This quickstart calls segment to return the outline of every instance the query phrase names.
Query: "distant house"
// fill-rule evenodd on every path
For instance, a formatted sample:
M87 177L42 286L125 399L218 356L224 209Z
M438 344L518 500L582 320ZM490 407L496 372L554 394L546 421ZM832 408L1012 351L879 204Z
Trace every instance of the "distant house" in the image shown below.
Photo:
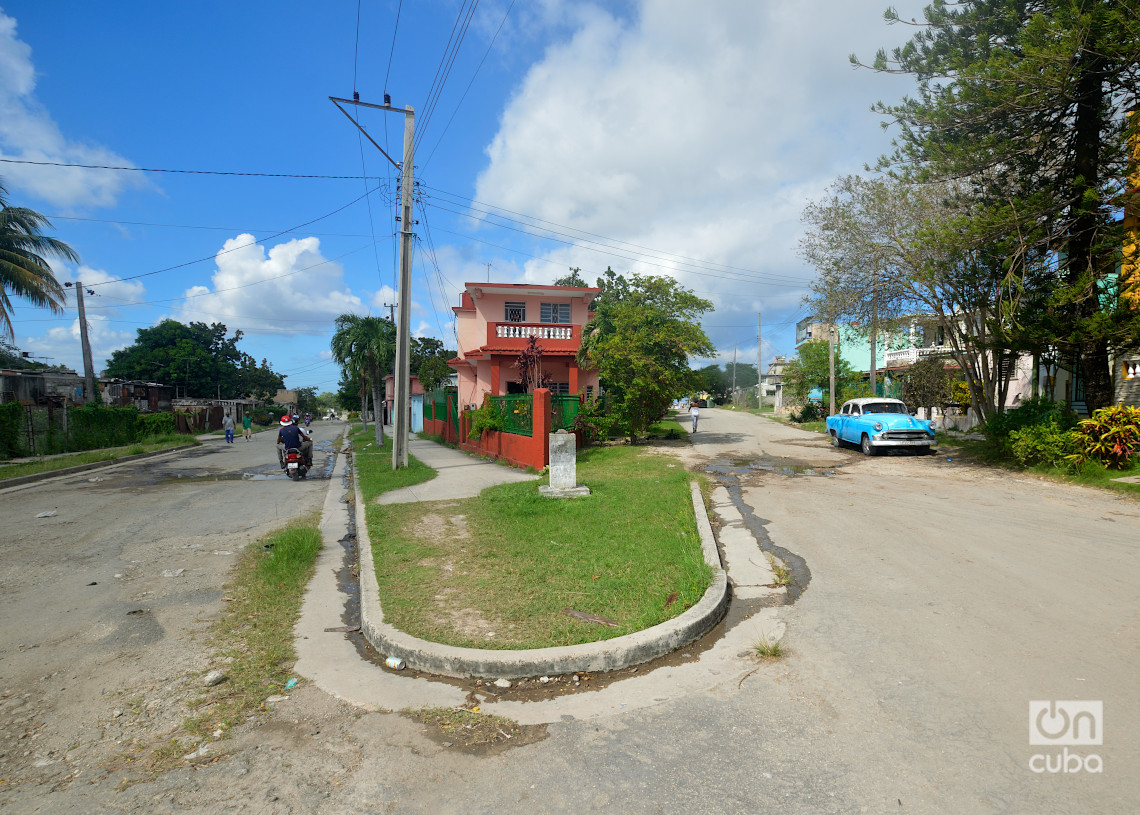
M99 379L102 402L108 406L124 407L133 405L141 412L166 412L172 409L173 387L158 383L132 380L110 379Z
M459 307L453 307L457 325L458 353L448 364L458 373L458 397L460 405L477 406L482 404L484 396L526 392L514 364L533 336L542 350L541 367L550 378L549 390L556 394L593 394L598 388L598 372L580 368L576 360L584 327L593 316L589 306L601 290L596 288L522 284L466 283Z
M84 405L84 377L73 371L53 369L25 370L15 370L3 369L0 373L0 403L16 402L35 407L74 405Z

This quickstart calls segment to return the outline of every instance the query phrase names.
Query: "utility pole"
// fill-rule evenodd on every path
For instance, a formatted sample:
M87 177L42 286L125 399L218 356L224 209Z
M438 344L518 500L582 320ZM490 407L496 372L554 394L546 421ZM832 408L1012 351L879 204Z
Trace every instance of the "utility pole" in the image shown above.
M394 314L395 304L384 303L382 307L388 308L390 313L390 322L395 323L395 318Z
M836 402L835 393L836 385L835 362L835 351L836 341L834 319L829 319L828 326L829 360L829 415L834 415L836 411Z
M762 350L761 313L758 311L758 407L762 412L764 396L763 387Z
M78 314L81 339L81 346L84 366L85 388L85 404L92 404L97 401L92 354L88 334L88 328L85 315L84 294L84 288L81 281L76 281L74 285L76 289ZM65 287L71 287L73 283L65 282ZM89 292L93 295L94 291Z
M411 398L410 367L410 337L411 259L414 221L412 207L413 191L414 109L409 105L401 109L391 106L389 94L384 94L384 105L361 102L355 92L352 100L334 97L328 97L373 145L401 172L401 236L400 269L397 303L398 307L396 352L394 366L394 388L392 454L393 469L408 467L408 442ZM341 103L404 114L405 120L403 162L397 163L343 107Z
M392 459L394 470L408 467L408 443L410 411L410 316L411 262L413 227L412 207L413 194L414 113L411 106L406 106L404 142L404 155L402 165L402 198L400 272L399 282L397 336L394 384L394 403Z
M491 282L490 281L490 271L492 264L493 263L489 262L485 264L487 268L487 283Z
M734 342L733 370L732 381L732 402L735 407L736 401L736 390L735 385L736 379L737 357L737 343Z

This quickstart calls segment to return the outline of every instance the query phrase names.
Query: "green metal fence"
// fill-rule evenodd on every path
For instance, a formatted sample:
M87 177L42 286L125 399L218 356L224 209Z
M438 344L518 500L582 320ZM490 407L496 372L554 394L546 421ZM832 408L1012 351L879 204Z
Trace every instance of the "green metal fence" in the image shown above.
M533 400L531 394L516 394L512 395L489 397L488 402L496 405L503 420L503 428L504 432L520 435L529 436L533 435Z
M448 418L457 434L459 431L459 412L458 399L453 390L452 393L453 397L448 404L445 393L444 401ZM442 415L442 408L437 415Z
M578 395L561 395L551 394L551 432L556 432L560 429L571 430L580 407L580 399Z

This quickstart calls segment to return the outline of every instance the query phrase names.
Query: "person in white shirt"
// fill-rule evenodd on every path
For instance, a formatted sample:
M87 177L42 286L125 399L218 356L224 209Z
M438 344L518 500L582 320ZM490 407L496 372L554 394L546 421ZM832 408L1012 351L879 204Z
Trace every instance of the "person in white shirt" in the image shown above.
M690 414L692 422L692 432L695 433L697 429L699 414L699 409L695 401L690 406Z

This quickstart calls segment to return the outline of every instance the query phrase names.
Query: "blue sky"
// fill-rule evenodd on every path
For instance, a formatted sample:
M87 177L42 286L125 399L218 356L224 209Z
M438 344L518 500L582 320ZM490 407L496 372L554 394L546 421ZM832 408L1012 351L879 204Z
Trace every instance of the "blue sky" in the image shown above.
M549 283L575 265L591 283L608 265L621 273L669 274L716 305L703 322L723 361L755 362L757 312L764 313L763 359L794 352L794 327L812 270L795 255L802 208L840 174L859 171L890 145L869 105L910 92L910 80L850 68L848 53L870 59L878 47L901 44L914 30L883 23L881 0L631 0L597 3L543 0L427 0L352 0L174 4L120 0L111 4L29 1L0 3L0 160L9 201L51 216L55 236L77 249L81 265L56 264L57 276L96 290L86 301L97 370L141 329L165 318L224 323L245 333L240 347L285 375L289 386L335 390L338 373L327 352L332 320L344 311L383 314L395 299L395 181L391 166L326 97L359 97L416 108L418 191L411 305L413 333L455 343L450 310L467 280ZM56 363L81 365L75 311L57 317L17 299L13 317L16 345ZM362 112L368 134L398 158L405 123L399 113ZM167 172L82 169L17 161L195 171ZM922 3L895 3L903 17L917 16Z

